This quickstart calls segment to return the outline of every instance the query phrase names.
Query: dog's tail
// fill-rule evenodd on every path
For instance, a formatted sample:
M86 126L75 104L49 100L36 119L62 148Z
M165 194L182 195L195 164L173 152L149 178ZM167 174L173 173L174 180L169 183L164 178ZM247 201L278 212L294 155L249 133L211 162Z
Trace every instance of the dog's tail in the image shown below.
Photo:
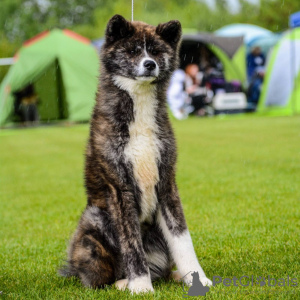
M73 276L78 277L78 273L77 272L70 262L66 261L64 265L58 270L58 274L61 276L66 277L71 277Z

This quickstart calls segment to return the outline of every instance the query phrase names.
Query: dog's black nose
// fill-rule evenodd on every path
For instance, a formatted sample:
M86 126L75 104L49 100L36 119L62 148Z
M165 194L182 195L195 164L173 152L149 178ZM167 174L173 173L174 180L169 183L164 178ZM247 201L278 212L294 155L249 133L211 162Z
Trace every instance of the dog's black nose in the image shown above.
M146 60L144 63L144 67L148 70L151 71L155 69L156 67L156 63L154 61L150 60Z

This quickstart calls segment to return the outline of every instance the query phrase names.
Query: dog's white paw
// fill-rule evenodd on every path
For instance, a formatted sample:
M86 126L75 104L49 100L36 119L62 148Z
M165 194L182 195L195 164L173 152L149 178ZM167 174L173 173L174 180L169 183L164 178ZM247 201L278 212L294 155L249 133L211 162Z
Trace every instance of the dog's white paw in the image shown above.
M132 294L135 293L137 294L142 293L154 292L154 291L150 277L151 276L146 275L144 276L138 277L134 279L129 281L128 285L128 289L130 290Z
M212 281L206 277L201 277L199 278L201 282L204 286L211 286L212 285Z
M127 287L128 283L128 279L121 279L123 280L119 280L115 282L115 287L120 290L124 291Z

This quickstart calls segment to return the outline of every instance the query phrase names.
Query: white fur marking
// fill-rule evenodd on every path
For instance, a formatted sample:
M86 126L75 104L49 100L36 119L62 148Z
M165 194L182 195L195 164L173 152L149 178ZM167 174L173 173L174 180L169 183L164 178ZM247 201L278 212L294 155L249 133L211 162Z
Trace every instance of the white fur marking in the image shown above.
M165 220L162 215L161 211L158 212L158 218L159 224L161 228L169 246L172 256L180 274L184 275L191 271L198 272L201 282L206 285L212 285L211 281L207 278L197 259L189 231L187 230L180 235L181 236L176 236L172 234L168 228ZM191 273L185 277L184 280L187 284L192 281L192 277Z
M148 81L139 81L120 76L115 76L115 83L122 89L127 91L132 98L134 103L134 121L129 126L130 139L124 150L125 156L133 165L133 171L136 179L142 192L141 211L140 221L142 222L148 218L156 208L157 202L155 186L159 180L159 176L157 163L160 159L160 150L161 144L157 137L158 127L155 121L155 116L157 108L156 89L155 85L151 85Z
M163 55L165 62L165 69L168 69L169 67L169 55L166 53L163 54Z
M143 275L145 276L141 276L129 281L128 286L128 287L132 294L133 293L141 293L150 292L154 292L154 290L151 281L150 275Z
M141 60L138 66L137 72L138 74L138 76L143 76L143 74L145 74L146 69L145 71L144 63L146 60L150 60L154 62L156 66L156 67L154 71L154 77L158 77L159 73L159 67L155 60L149 57L149 55L146 48L146 37L144 34L144 56Z
M144 49L145 57L149 57L149 56L146 49L146 37L144 34Z

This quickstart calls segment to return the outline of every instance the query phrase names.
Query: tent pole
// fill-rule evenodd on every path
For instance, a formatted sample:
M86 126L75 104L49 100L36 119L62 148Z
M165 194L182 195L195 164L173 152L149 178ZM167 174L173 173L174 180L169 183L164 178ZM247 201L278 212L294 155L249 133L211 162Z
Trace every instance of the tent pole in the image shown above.
M294 88L294 80L295 82L294 75L295 56L294 45L294 29L291 29L291 37L290 46L291 64L291 99L291 107L293 116L295 114L294 105L294 92L293 94Z
M297 72L297 64L299 64L297 57L300 54L297 54L296 45L296 36L295 31L294 29L293 36L293 49L295 57L294 70L294 76L293 85L294 89L292 90L296 91L297 89L297 79L298 75ZM297 111L297 95L298 94L294 93L293 100L293 114L296 115Z
M59 114L59 119L64 119L64 109L63 104L62 83L62 76L60 67L58 58L57 60L56 58L56 73L57 91L58 100Z

